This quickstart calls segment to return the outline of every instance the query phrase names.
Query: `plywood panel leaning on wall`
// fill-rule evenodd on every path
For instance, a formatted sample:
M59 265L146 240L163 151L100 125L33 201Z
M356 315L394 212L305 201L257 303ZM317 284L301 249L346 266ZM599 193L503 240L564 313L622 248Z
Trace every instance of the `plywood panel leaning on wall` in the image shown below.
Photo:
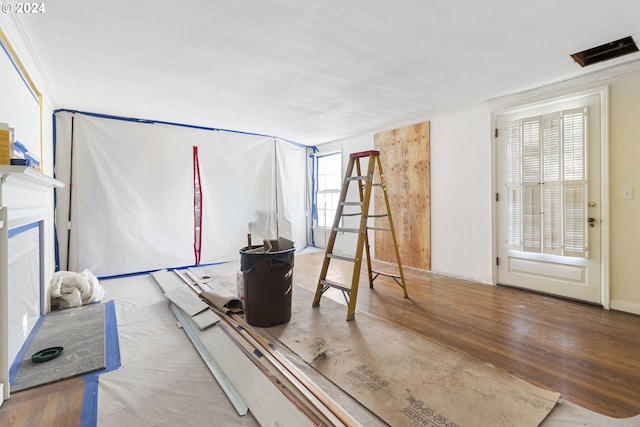
M424 122L406 127L380 133L374 135L374 147L381 152L380 158L387 186L387 191L397 237L402 264L426 270L431 270L430 227L430 122ZM393 242L388 237L388 233L375 231L375 258L382 261L395 262ZM380 191L375 191L375 212L384 211L384 199ZM385 227L381 218L376 226Z

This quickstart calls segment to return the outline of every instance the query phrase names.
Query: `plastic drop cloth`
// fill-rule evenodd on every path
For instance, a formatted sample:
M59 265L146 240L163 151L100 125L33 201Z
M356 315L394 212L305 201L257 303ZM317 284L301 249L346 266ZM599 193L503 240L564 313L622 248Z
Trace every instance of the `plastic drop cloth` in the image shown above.
M91 272L86 269L80 273L65 271L58 271L53 274L50 284L50 289L51 303L52 307L61 309L80 306L101 300L105 292L98 280Z

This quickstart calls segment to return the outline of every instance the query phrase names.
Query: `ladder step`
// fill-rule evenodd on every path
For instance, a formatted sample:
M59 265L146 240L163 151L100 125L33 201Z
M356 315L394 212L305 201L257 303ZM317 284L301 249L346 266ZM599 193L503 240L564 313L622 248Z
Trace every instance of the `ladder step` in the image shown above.
M362 202L339 202L339 205L342 206L362 206Z
M338 227L334 227L330 230L338 232L356 233L360 233L360 229L356 228L346 228Z
M368 215L368 218L380 218L387 217L390 215L388 214L374 214L372 215Z
M366 151L350 153L350 158L359 158L373 156L378 156L380 155L380 151L376 150L370 150Z
M367 176L354 176L346 178L346 181L351 181L366 180L367 178Z
M329 258L342 260L351 262L355 262L355 258L353 257L345 256L331 253L325 255Z
M341 284L323 279L318 282L325 287L329 287L338 289L344 292L346 292L350 293L351 289Z
M380 227L367 227L367 230L387 231L391 231L391 229L390 228Z
M377 271L375 270L371 270L372 274L380 275L389 277L399 279L402 277L398 274L389 273Z
M348 214L343 213L342 216L345 217L355 216L359 216L363 213L359 212L357 213L346 213Z

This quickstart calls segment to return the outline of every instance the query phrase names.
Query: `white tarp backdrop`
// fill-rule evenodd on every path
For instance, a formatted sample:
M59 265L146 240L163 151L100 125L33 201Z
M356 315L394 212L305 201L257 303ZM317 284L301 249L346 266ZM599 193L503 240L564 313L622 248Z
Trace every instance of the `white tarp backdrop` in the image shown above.
M255 242L279 236L293 240L297 249L306 245L306 148L275 138L236 132L199 129L191 127L117 119L62 111L56 113L56 178L70 185L56 192L56 222L60 262L59 269L74 271L88 270L100 277L194 264L193 161L193 146L198 146L202 195L202 264L237 259L239 250L246 245L248 231ZM72 191L69 264L67 258L69 187ZM73 152L72 147L72 116L73 120Z

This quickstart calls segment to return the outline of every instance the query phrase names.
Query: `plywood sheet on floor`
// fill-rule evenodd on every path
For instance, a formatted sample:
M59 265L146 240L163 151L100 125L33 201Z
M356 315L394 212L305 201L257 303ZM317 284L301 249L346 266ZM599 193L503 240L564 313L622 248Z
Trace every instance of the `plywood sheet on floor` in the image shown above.
M462 426L483 425L518 426L538 426L557 403L560 394L538 388L461 353L456 352L407 330L395 327L361 313L357 313L355 321L344 321L345 306L323 298L320 308L310 309L311 292L298 287L294 293L293 314L290 323L267 329L271 334L351 395L391 425L406 425L413 421L418 425L445 424Z

